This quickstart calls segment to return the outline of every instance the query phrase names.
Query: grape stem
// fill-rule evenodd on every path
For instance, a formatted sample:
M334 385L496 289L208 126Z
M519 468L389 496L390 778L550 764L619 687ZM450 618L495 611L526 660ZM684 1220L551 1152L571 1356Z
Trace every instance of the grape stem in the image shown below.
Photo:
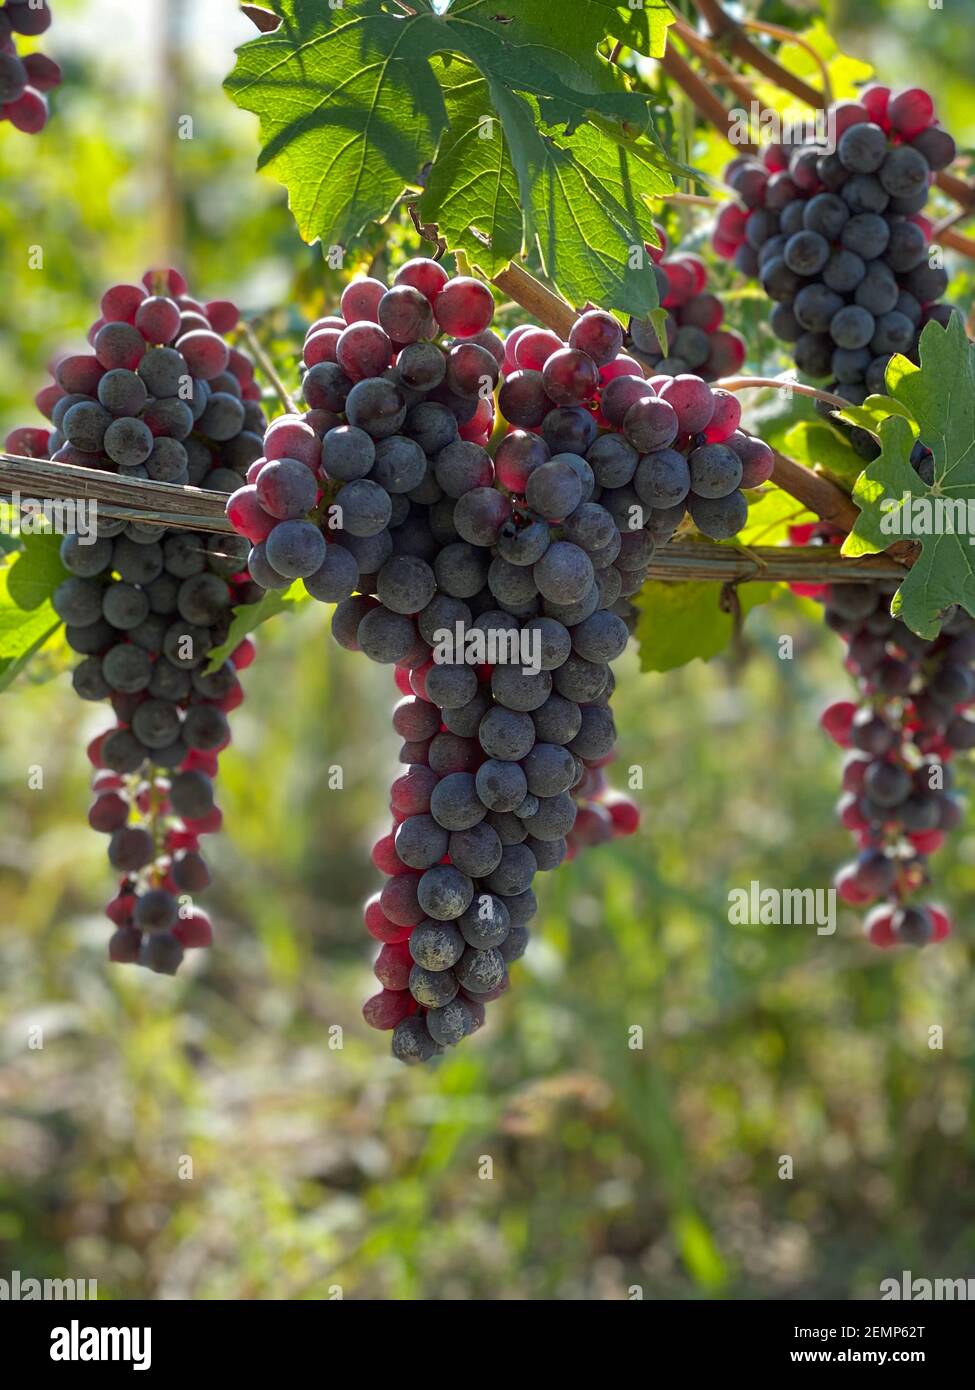
M513 263L493 277L492 283L525 309L536 322L555 331L563 338L567 338L573 324L578 316L573 308L559 296L520 267Z
M303 412L288 391L257 335L251 323L245 319L241 319L238 331L245 340L255 360L272 386L280 401L288 413L300 416Z
M731 199L674 191L676 192L661 195L661 200L678 205L692 205L719 208Z
M828 66L814 46L801 35L783 26L752 18L744 17L739 22L741 28L765 34L776 39L782 44L792 44L801 48L810 56L818 68L822 85L822 96L825 107L833 104L833 91Z
M692 0L693 5L710 30L712 42L717 41L742 62L767 78L782 90L788 91L813 108L822 108L829 103L824 95L784 67L765 49L754 43L737 23L724 10L718 0Z
M949 228L944 228L936 234L938 243L961 254L970 259L975 259L975 240Z
M729 139L729 129L733 120L722 101L669 42L660 61L665 73L676 82L690 99L696 108L724 139ZM756 154L758 149L755 144L741 142L735 146L743 154Z
M680 16L676 16L673 25L673 31L681 40L704 64L715 79L734 93L737 98L748 108L757 95L746 79L734 69L688 21Z
M789 391L822 401L840 410L849 408L850 402L835 394L796 381L790 378L772 378L757 376L743 376L720 379L714 382L713 386L733 393L750 388L768 388Z

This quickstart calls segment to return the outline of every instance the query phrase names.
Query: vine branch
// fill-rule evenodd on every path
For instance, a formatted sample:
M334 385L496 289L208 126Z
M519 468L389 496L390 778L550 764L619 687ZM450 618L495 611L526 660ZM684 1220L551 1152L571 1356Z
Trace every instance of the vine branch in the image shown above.
M669 42L660 61L664 70L685 92L701 115L713 126L724 139L729 139L729 130L733 120L722 101ZM741 142L735 145L742 153L757 154L757 145Z
M815 109L822 109L828 104L823 94L784 67L764 48L754 43L739 25L724 10L718 0L692 0L694 7L708 26L711 36L742 62L760 73L781 89L788 91Z
M0 457L0 494L23 507L40 502L81 500L97 504L102 515L218 534L233 533L225 514L226 494L146 480L129 479L107 472L2 453ZM650 578L673 580L711 580L724 583L757 581L849 582L861 576L865 581L903 578L903 568L888 553L851 559L841 556L838 547L742 547L689 540L672 542L658 550L649 569ZM828 481L800 469L815 485L837 491Z
M228 534L234 530L225 516L226 495L215 491L148 480L126 478L106 471L0 453L0 494L22 505L47 501L79 501L97 504L99 512L108 517L145 521L154 524Z
M676 16L672 30L681 40L704 64L714 78L734 93L738 99L748 107L757 96L744 76L738 73L689 22L680 16Z
M773 378L757 376L743 376L720 379L713 384L717 387L733 393L747 389L764 388L788 391L822 401L838 410L847 409L850 403L839 396L827 391L798 382L791 378Z
M818 68L822 85L824 105L829 106L833 101L833 92L828 67L814 46L801 35L783 26L756 19L745 18L740 21L741 28L765 34L778 40L783 44L792 44L801 48L810 56Z

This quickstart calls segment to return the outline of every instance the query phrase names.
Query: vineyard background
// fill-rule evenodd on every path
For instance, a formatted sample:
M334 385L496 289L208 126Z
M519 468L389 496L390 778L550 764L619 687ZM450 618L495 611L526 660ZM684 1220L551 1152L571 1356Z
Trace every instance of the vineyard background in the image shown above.
M375 882L368 852L397 743L387 726L390 674L334 646L317 605L264 627L220 780L227 832L213 841L215 950L173 980L105 970L104 845L84 824L89 769L82 750L105 716L80 704L64 675L8 693L0 734L0 1114L0 1264L39 1277L97 1277L104 1297L327 1297L464 1298L623 1297L634 1283L649 1297L876 1297L879 1280L906 1268L957 1277L970 1272L975 1240L970 1211L975 990L970 966L975 834L956 836L936 860L940 887L956 908L957 936L936 951L890 957L863 947L851 912L832 939L803 928L729 928L726 892L757 878L785 885L826 885L848 842L833 816L839 757L815 727L820 707L847 692L838 642L797 599L757 609L734 656L645 677L632 650L617 667L621 764L646 768L644 830L543 879L537 940L482 1035L423 1075L397 1067L358 1014L372 981L359 904ZM59 42L68 77L42 145L0 137L0 260L7 276L0 311L0 427L24 421L50 351L83 327L108 279L134 276L166 240L183 245L193 281L254 311L287 304L270 327L291 365L294 328L325 309L320 251L300 246L278 185L253 175L254 123L218 90L234 45L254 32L229 3L146 5L147 21L127 35L115 0L58 0ZM844 51L875 63L885 81L928 85L962 150L974 146L966 20L911 3L835 3L829 25ZM163 131L172 111L193 113L196 138L173 149ZM750 366L781 367L756 328ZM762 17L789 22L813 7L770 4ZM28 1024L44 1025L44 1051L23 1050ZM44 766L44 791L26 790L26 763ZM628 1025L645 1027L646 1052L625 1049ZM945 1025L945 1053L927 1050L929 1024ZM26 270L26 245L44 246L45 270ZM795 635L796 660L777 660L779 634ZM346 790L327 790L328 767L343 764ZM777 1177L781 1153L794 1155L795 1181ZM328 1050L330 1025L345 1028L345 1050ZM481 1154L495 1160L493 1181L476 1177ZM177 1177L180 1155L193 1156L192 1180Z

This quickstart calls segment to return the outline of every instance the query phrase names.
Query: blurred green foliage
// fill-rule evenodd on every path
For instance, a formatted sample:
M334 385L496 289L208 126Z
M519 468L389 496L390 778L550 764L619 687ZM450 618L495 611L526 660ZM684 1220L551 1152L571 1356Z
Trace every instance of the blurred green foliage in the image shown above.
M106 716L74 698L65 677L6 694L0 738L0 1062L0 1266L35 1276L96 1277L104 1297L465 1299L644 1298L877 1298L879 1280L899 1272L963 1277L975 1259L970 1200L975 997L969 940L975 892L975 835L961 830L935 861L940 895L952 905L959 929L946 945L920 954L883 955L861 942L857 917L843 911L835 937L798 927L729 927L726 894L743 885L822 887L850 847L834 816L840 758L815 725L820 707L847 692L839 642L821 628L814 606L783 595L757 610L729 655L660 676L640 676L635 651L619 664L617 782L642 769L643 830L544 877L534 945L480 1035L427 1071L401 1069L358 1012L374 985L359 903L376 885L368 855L395 763L390 674L335 646L323 610L310 604L265 626L219 781L227 832L213 840L215 946L172 981L106 965L103 905L111 890L102 839L86 829L87 744ZM17 195L0 201L0 417L25 421L49 351L83 332L106 283L135 276L162 251L162 226L176 227L193 280L208 296L235 294L254 313L291 377L296 324L335 300L316 251L301 247L275 187L251 172L255 132L198 67L207 19L183 55L175 108L193 112L197 134L167 185L151 154L162 88L127 77L125 53L71 63L57 118L40 142L0 132L0 180ZM936 69L937 88L972 125L961 58L926 7L839 3L857 56L889 59L895 81ZM731 315L738 325L765 317L739 286ZM788 22L806 22L811 5L763 6ZM44 245L44 272L26 270L26 245ZM329 769L344 768L344 790L329 790ZM779 659L784 634L795 638L794 659Z

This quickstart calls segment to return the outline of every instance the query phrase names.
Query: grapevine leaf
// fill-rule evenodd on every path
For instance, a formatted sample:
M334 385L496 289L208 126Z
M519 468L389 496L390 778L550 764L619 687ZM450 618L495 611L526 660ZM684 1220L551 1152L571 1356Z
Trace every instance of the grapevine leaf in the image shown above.
M505 42L499 35L498 27L472 22L466 17L449 9L442 21L415 19L413 25L424 24L423 36L430 42L430 53L451 49L471 59L491 81L536 97L544 125L563 126L569 133L594 116L625 122L637 133L650 129L650 96L629 91L622 77L604 60L591 54L585 68L566 56L564 49L551 43L522 45Z
M580 164L595 178L625 211L628 219L646 242L659 243L650 204L674 192L675 185L670 172L659 163L657 147L647 141L618 143L605 137L602 132L591 124L580 128L564 142Z
M394 14L382 0L350 0L335 10L314 0L273 0L281 25L244 45L225 85L238 105L260 116L261 164L284 183L302 237L343 246L370 222L385 219L405 190L423 184L422 217L439 224L449 243L491 274L536 241L548 274L567 297L643 315L657 305L655 281L648 269L630 265L634 248L653 238L647 201L673 189L668 160L651 129L649 95L631 91L624 75L595 52L606 17L649 37L663 24L663 5L651 4L650 12L586 0L583 62L551 44L553 0L519 0L516 30L532 43L511 43L502 9L463 0L438 14L424 4L416 14ZM484 118L496 115L501 129L486 140Z
M59 556L60 538L54 534L41 533L34 535L25 535L23 549L0 566L0 690L6 689L34 657L62 626L50 600L55 589L67 575Z
M633 256L634 249L642 253L644 239L634 213L620 202L597 170L589 169L575 156L572 146L539 132L532 103L515 93L491 87L511 137L511 157L518 175L528 235L535 239L546 271L566 299L578 306L588 301L643 317L659 305L655 278L646 255ZM619 178L626 178L627 166L625 162ZM630 192L631 207L638 199Z
M631 8L620 0L574 0L568 24L564 0L468 0L452 0L448 12L451 18L477 19L482 23L499 25L510 42L520 44L550 42L552 34L557 34L565 52L583 61L605 37L620 39L629 47L649 57L661 57L665 50L667 29L674 19L666 0L644 0L643 6Z
M887 365L885 373L885 384L887 392L890 396L897 396L899 386L904 377L913 374L917 369L916 364L900 353L893 355Z
M668 322L670 318L669 312L661 307L657 307L650 313L648 317L654 332L661 354L665 356L669 353L669 344L667 330Z
M900 415L911 423L916 438L918 432L917 425L910 410L904 403L892 396L875 394L868 396L861 406L850 406L838 413L840 418L855 426L876 434L881 423L892 415Z
M908 409L920 428L920 438L933 453L933 484L928 488L909 462L915 438L910 420L894 414L880 425L881 454L862 473L852 493L861 513L843 551L853 555L879 551L898 539L913 539L921 544L921 554L895 596L893 609L919 636L936 637L944 611L956 602L975 615L975 470L975 345L969 344L959 317L953 316L946 329L933 320L925 327L920 340L920 366L902 374L896 385L898 401Z
M296 580L285 590L267 590L257 603L242 605L234 610L234 615L226 640L209 655L207 674L219 668L246 636L266 621L282 612L293 610L297 605L307 600L309 596L302 581Z
M821 467L849 489L853 486L862 469L863 460L853 449L847 439L826 423L803 420L792 426L785 435L782 442L782 451L792 459L810 468Z
M307 0L281 0L282 26L238 48L238 63L224 84L238 105L259 115L262 149L258 166L268 168L288 189L290 206L303 239L341 245L358 235L367 222L385 219L408 184L414 184L447 124L442 95L428 63L419 25L437 25L436 17L422 14L411 21L384 13L377 0L347 5L341 10Z
M57 633L62 625L56 620L52 626L44 628L37 636L18 656L0 657L0 693L6 691L26 669L35 656L41 653ZM3 588L3 578L0 574L0 595Z
M641 671L664 672L686 664L695 659L709 660L727 647L734 629L734 618L720 608L722 584L710 581L690 581L684 582L650 581L644 585L634 600L640 611L635 634L639 643ZM776 588L774 584L750 583L739 587L738 592L743 617L756 605L768 600Z
M737 545L748 547L778 545L788 540L790 529L816 520L815 514L808 510L790 494L775 486L768 486L761 491L749 505L747 524L734 540Z
M493 275L522 252L522 216L517 177L510 158L507 138L501 122L491 116L492 107L488 85L474 66L459 61L438 67L450 124L428 177L419 210L424 220L435 221L451 249L462 251L489 275Z

